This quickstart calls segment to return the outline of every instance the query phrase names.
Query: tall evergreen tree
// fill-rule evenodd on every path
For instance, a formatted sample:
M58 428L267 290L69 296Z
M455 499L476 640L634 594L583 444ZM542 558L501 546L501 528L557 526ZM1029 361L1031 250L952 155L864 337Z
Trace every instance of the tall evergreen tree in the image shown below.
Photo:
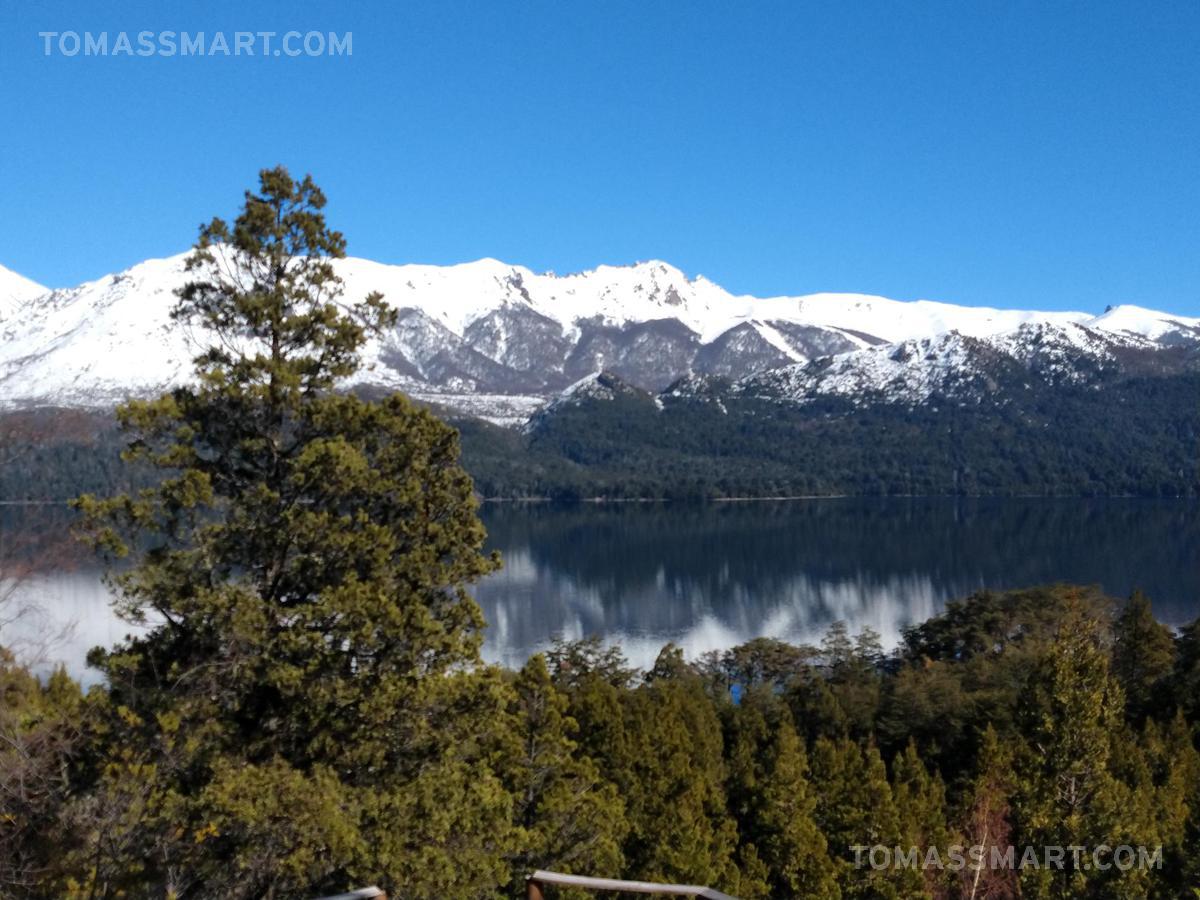
M667 647L656 664L657 678L624 695L624 742L621 758L610 758L608 765L626 801L630 831L625 848L629 874L636 878L653 881L682 881L705 884L736 894L740 889L740 874L736 864L737 828L726 807L724 762L720 722L699 677L680 663L674 648Z
M797 735L786 705L761 688L749 692L739 705L726 708L726 740L729 771L727 793L731 810L737 820L742 853L760 862L765 869L767 896L826 898L841 896L836 883L836 869L828 855L826 842L813 819L815 800L809 781L809 768L803 742ZM742 895L751 896L746 883L749 872L744 871Z
M1152 720L1147 721L1136 747L1141 767L1136 780L1131 779L1129 804L1144 810L1140 831L1130 839L1150 847L1161 846L1163 858L1160 873L1156 873L1172 895L1183 894L1190 882L1200 881L1188 876L1200 874L1200 866L1195 861L1195 849L1200 838L1200 756L1194 744L1193 731L1182 715L1178 714L1163 726Z
M829 853L838 868L838 881L843 897L868 899L921 897L924 893L920 871L898 862L893 854L901 844L900 822L883 762L874 746L863 750L849 739L833 740L820 737L814 745L811 763L811 782L816 799L814 818L828 842ZM881 867L875 868L871 861L871 848L886 850L886 858L880 856Z
M951 842L946 813L946 791L940 775L929 772L922 760L914 743L910 742L903 753L899 754L893 762L892 791L899 823L902 847L918 849L923 860L931 860L935 854L938 860L944 862ZM922 868L926 892L935 895L945 890L950 882L946 868L933 864Z
M620 849L626 831L624 805L613 784L604 782L594 761L580 754L573 738L578 726L567 713L567 698L553 685L543 657L535 654L516 676L511 709L514 744L507 779L514 798L515 823L520 829L520 850L513 859L514 887L523 891L523 875L537 868L588 875L616 877L622 872L623 858Z
M76 684L59 668L43 683L15 660L12 654L0 647L0 897L22 897L34 895L39 888L55 888L58 860L75 839L73 824L62 820L63 806L72 789L70 774L72 759L80 754L83 735L93 718L93 711Z
M481 614L465 587L498 564L480 552L484 536L454 431L398 395L373 403L337 390L352 381L367 334L390 326L395 316L378 294L347 301L330 260L344 254L345 240L324 221L325 197L309 177L298 181L278 167L263 172L232 225L218 219L203 227L172 317L198 337L197 382L153 401L132 401L118 411L130 439L127 457L159 468L162 481L137 495L79 501L99 547L136 563L114 577L120 613L149 630L92 659L107 678L123 723L112 731L119 750L159 792L159 802L132 846L146 891L174 890L174 872L187 872L196 896L314 893L368 879L404 889L405 896L487 896L506 880L512 802L487 763L499 742L494 730L508 699L505 685L479 661ZM293 802L299 812L288 836L266 825ZM279 856L274 840L288 840L287 865L257 865Z
M1114 637L1112 657L1112 673L1125 691L1127 715L1133 722L1140 723L1156 709L1162 711L1165 704L1164 689L1175 662L1174 640L1171 630L1154 619L1150 602L1141 591L1134 591L1114 623Z
M1026 843L1038 846L1115 846L1120 791L1110 765L1113 738L1121 729L1125 696L1109 672L1109 658L1102 624L1087 616L1082 605L1069 602L1054 640L1031 679L1026 721L1028 745L1022 761L1023 778L1019 804L1019 818ZM1061 872L1048 868L1024 870L1021 877L1024 892L1033 897L1071 897L1083 894L1098 877L1096 871L1068 865Z
M1194 723L1200 721L1200 618L1182 628L1176 642L1176 658L1174 670L1171 676L1171 689L1173 702L1183 711L1187 719Z
M1001 740L995 729L988 725L982 735L977 760L977 772L966 789L958 822L963 844L970 853L967 864L959 873L959 895L970 900L1001 900L1018 895L1019 889L1015 871L1005 866L992 864L993 857L1001 857L1012 844L1012 800L1016 779L1013 769L1013 750Z

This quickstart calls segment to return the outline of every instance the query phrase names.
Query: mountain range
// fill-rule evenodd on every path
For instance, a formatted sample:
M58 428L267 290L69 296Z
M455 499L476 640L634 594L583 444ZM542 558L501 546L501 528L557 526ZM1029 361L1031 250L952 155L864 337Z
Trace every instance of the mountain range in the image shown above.
M936 397L971 403L1014 383L1081 383L1113 372L1168 373L1191 368L1200 352L1200 320L1132 306L1113 307L1101 313L1006 310L835 293L763 298L731 294L702 276L690 278L666 263L654 261L559 276L487 259L453 266L390 265L350 257L334 263L351 299L378 290L400 313L395 329L369 343L360 380L367 385L400 390L443 407L508 425L524 425L539 408L563 400L603 371L636 388L658 393L746 393L800 403L831 395L856 402L925 403ZM0 408L109 407L127 396L153 394L188 380L200 336L172 326L168 315L176 290L186 279L183 254L146 262L73 288L51 290L0 267Z

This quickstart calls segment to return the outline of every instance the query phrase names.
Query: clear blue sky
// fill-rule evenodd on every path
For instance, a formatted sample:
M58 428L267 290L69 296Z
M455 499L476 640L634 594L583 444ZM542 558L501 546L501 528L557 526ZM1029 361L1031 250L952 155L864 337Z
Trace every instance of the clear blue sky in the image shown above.
M350 253L389 262L452 263L486 256L560 272L659 257L739 292L763 294L848 290L976 304L1100 310L1108 303L1133 302L1200 316L1200 2L692 2L247 2L4 0L0 5L0 263L53 286L69 285L189 246L202 219L231 213L259 168L279 162L314 175L330 197L329 217L348 236ZM351 58L141 58L45 56L39 31L288 31L352 31Z

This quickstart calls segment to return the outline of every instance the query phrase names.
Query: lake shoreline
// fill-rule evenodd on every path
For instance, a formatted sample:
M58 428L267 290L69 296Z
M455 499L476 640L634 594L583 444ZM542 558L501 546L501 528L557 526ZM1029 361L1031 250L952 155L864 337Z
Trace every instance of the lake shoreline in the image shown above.
M841 494L773 495L756 495L721 497L597 497L561 498L543 496L523 497L477 497L480 504L543 505L593 505L626 504L664 505L671 504L701 505L712 504L838 500L852 499L857 500L993 500L997 501L1018 500L1094 501L1110 500L1200 503L1200 496L1150 496L1134 494L1092 495L1049 494ZM0 500L0 507L69 507L72 500Z
M1152 496L1132 494L1093 495L1047 494L840 494L739 496L698 498L682 497L582 497L569 499L550 497L478 497L479 502L485 504L548 504L568 506L573 505L640 504L681 504L698 505L728 503L777 502L850 499L861 500L994 500L998 501L1019 500L1100 501L1108 500L1200 503L1200 497L1184 495L1178 496ZM10 505L21 505L20 501L12 501ZM6 501L0 501L0 505L6 505Z

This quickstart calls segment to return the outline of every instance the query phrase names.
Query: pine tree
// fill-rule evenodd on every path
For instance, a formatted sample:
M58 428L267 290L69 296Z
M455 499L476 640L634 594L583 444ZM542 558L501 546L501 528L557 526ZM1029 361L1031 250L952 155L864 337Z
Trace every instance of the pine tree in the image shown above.
M738 823L741 851L763 865L766 897L840 897L836 882L836 870L828 855L826 843L813 818L815 802L809 782L807 756L785 705L760 687L747 693L739 706L725 708L728 768L727 795L730 809ZM742 896L751 898L749 866L743 862Z
M134 496L79 500L99 547L136 563L115 577L120 613L150 628L113 651L94 654L124 723L114 730L114 752L156 786L160 801L115 862L145 867L144 890L167 890L177 870L200 880L209 894L316 893L366 879L403 887L405 896L484 896L506 881L512 801L487 763L499 742L495 729L509 696L502 680L478 661L482 615L464 587L498 565L480 552L484 536L469 478L459 465L456 432L396 394L375 403L338 390L353 379L366 335L390 326L395 316L378 294L347 302L330 260L344 255L345 239L325 223L324 196L308 176L299 182L278 167L263 172L232 226L218 219L203 227L172 317L206 343L195 358L197 382L152 401L131 401L118 414L131 439L126 457L160 469L160 483ZM261 824L273 807L236 802L240 793L257 789L312 815L298 817L286 860L268 874L277 836Z
M523 889L523 875L536 868L588 875L617 877L624 865L620 847L626 833L624 805L612 784L604 782L594 761L580 754L573 738L578 726L567 714L567 699L553 684L542 655L533 656L516 676L512 708L514 745L507 779L514 798L515 823L521 830L521 850L512 860L515 894Z
M977 773L969 785L960 819L960 831L967 854L966 865L959 872L959 895L970 900L1001 900L1018 895L1019 889L1014 869L991 863L993 857L1002 856L1012 844L1012 797L1015 787L1012 749L1003 743L995 730L988 724L982 737L977 757Z
M1111 675L1102 625L1086 615L1082 606L1069 599L1056 636L1031 680L1026 719L1028 746L1022 761L1023 776L1018 815L1026 843L1038 846L1115 846L1120 790L1110 768L1112 742L1122 723L1125 696ZM1076 897L1097 880L1097 872L1068 866L1060 872L1047 868L1022 871L1022 889L1032 897Z
M910 742L903 753L899 754L893 764L892 790L900 828L902 848L919 848L922 859L930 859L933 853L944 864L951 843L946 814L946 789L939 775L930 773L921 759L915 744ZM923 869L925 889L932 894L945 888L950 883L945 869L934 864Z
M1194 745L1192 729L1179 713L1170 721L1161 726L1152 720L1148 720L1136 745L1137 759L1136 778L1128 778L1131 796L1127 802L1141 811L1139 832L1128 840L1151 847L1161 846L1163 857L1160 878L1168 887L1172 895L1182 894L1188 882L1187 873L1193 863L1195 842L1200 832L1200 776L1200 755Z
M838 868L838 881L843 897L869 899L915 897L923 896L921 871L896 863L893 855L901 843L901 828L884 764L873 745L862 751L853 741L845 739L834 741L820 737L813 747L810 780L816 799L814 819L828 842L829 854ZM886 848L888 865L877 869L871 865L870 849Z
M698 675L676 665L678 660L669 647L656 667L660 677L623 695L624 741L621 758L610 757L607 764L626 802L630 832L624 848L629 876L643 880L700 883L738 894L740 875L736 865L737 829L726 808L725 773L720 723Z
M792 680L785 695L794 719L809 745L820 737L844 737L850 733L850 722L824 673L811 672Z
M763 788L763 767L762 752L771 730L764 709L771 699L762 695L761 689L752 686L742 697L738 705L729 704L721 708L726 767L725 791L727 807L738 827L739 863L743 873L742 900L755 900L768 896L770 873L757 845L760 840L758 817ZM753 874L753 884L748 884L747 875Z
M1156 710L1163 710L1165 698L1163 688L1172 670L1175 660L1174 640L1170 630L1154 618L1149 600L1139 591L1135 591L1114 623L1114 640L1112 656L1112 673L1125 691L1127 714L1131 721L1139 723Z
M756 845L770 873L772 886L771 896L792 896L819 899L840 897L833 865L827 853L826 841L813 820L815 804L808 782L808 765L803 745L796 734L789 717L784 716L775 728L764 758L764 774L756 824Z

